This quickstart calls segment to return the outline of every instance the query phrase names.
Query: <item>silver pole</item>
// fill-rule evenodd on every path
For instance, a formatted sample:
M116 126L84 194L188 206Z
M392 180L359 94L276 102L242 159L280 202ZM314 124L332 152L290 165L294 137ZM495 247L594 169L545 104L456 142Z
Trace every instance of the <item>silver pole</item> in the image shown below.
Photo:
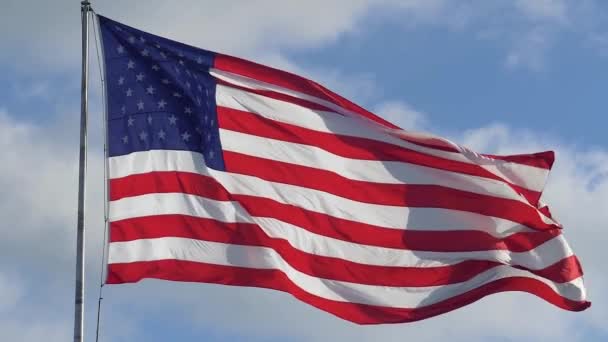
M78 204L77 219L77 236L75 298L74 333L74 342L84 342L84 279L85 256L84 245L85 231L84 227L85 213L86 176L87 152L87 130L88 108L88 14L91 9L89 0L83 0L81 4L82 34L82 75L81 80L82 84L81 97L80 145L79 156Z

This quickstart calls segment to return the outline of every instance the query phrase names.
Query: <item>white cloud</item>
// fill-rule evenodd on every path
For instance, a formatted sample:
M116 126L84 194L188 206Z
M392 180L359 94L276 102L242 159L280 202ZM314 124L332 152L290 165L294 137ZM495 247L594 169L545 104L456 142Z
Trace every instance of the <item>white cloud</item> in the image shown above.
M14 274L10 274L0 273L0 314L8 312L9 310L13 310L24 294L25 290L19 276Z
M517 0L515 3L516 8L524 14L532 19L540 19L560 21L565 21L567 17L567 2L563 0Z
M598 50L601 55L608 57L608 33L604 32L602 33L593 33L589 36L588 41L589 45L590 45Z
M376 1L356 0L290 2L263 0L254 1L208 2L204 4L193 0L174 2L150 0L143 7L141 3L118 1L93 2L93 6L100 13L148 31L213 50L251 56L262 50L275 50L279 48L299 48L315 46L333 41L342 34L356 29L356 23ZM18 0L7 0L2 3L3 18L0 22L0 36L3 41L3 53L0 58L6 63L10 63L24 71L52 66L74 69L79 68L80 28L79 3L66 0L38 3L33 8Z
M42 321L38 320L34 320L30 318L29 320L20 320L13 318L4 319L0 324L0 329L4 338L12 341L29 342L52 341L67 341L72 339L72 334L66 329L67 321L57 321L51 318L51 319Z
M77 161L77 131L73 118L79 115L64 115L50 114L58 121L51 124L37 124L16 119L5 110L0 109L0 148L3 152L0 156L0 185L2 192L0 199L0 214L2 218L3 236L0 240L0 249L3 262L0 271L0 330L4 339L21 341L64 340L71 336L74 274ZM87 289L92 300L99 280L98 276L103 230L102 162L99 139L93 138L89 159L86 229L87 227ZM91 129L100 129L97 120L92 120ZM88 301L89 309L94 309L93 302ZM67 113L74 114L74 108Z
M48 99L50 92L50 82L41 80L19 84L13 84L13 92L15 95L15 97L23 101L25 100L30 101L41 99Z
M426 130L427 120L426 115L418 111L414 110L411 106L406 103L398 101L388 101L377 105L374 112L381 116L390 122L406 130Z
M49 220L56 220L63 221L72 215L69 204L60 202L55 206L48 206L54 198L61 197L68 189L64 188L73 173L72 158L61 160L66 157L64 149L57 150L52 142L45 139L43 129L24 123L16 122L4 112L0 110L0 129L3 133L0 139L0 146L3 150L0 184L6 192L13 194L11 201L2 201L1 209L8 214L5 218L14 219L13 223L22 222L38 226ZM32 215L23 215L19 209L27 206ZM38 172L40 164L45 166L45 172ZM8 238L15 237L12 233Z
M551 29L539 26L522 33L517 37L515 37L513 45L508 52L505 61L506 66L510 68L517 68L521 67L536 71L543 70L545 66L547 53L551 48L554 43L555 37L555 33Z

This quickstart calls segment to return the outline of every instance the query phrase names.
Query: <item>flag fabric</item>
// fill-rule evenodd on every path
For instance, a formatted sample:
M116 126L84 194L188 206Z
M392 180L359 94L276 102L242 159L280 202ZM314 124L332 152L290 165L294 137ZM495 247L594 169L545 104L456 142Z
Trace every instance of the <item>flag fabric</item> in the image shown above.
M302 301L347 320L362 324L395 323L424 319L467 305L489 294L506 291L525 291L564 309L578 311L588 307L580 264L562 235L561 226L539 200L554 158L552 152L508 156L482 155L433 135L405 131L309 79L256 63L174 42L98 16L105 62L109 183L109 232L107 284L130 283L149 278L267 288L287 292Z

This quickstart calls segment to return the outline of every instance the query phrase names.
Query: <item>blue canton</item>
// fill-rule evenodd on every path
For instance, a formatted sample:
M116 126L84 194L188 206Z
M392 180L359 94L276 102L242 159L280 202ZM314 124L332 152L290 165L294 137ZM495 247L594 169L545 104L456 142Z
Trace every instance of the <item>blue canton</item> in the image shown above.
M224 170L215 99L216 83L208 70L213 66L214 54L210 52L147 33L113 21L98 15L104 51L108 113L108 148L110 157L129 154L136 151L159 150L186 150L201 153L207 166L219 170Z

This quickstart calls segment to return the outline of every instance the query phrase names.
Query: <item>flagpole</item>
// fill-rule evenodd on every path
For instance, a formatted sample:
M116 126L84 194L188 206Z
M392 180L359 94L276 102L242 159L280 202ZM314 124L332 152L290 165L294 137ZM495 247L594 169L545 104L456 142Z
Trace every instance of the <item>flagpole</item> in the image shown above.
M83 0L81 4L82 36L82 63L81 86L81 107L80 130L79 167L78 192L77 229L75 298L74 331L74 342L84 342L84 279L85 255L84 251L85 225L84 227L85 213L86 175L87 139L88 97L88 15L91 8L89 0Z

